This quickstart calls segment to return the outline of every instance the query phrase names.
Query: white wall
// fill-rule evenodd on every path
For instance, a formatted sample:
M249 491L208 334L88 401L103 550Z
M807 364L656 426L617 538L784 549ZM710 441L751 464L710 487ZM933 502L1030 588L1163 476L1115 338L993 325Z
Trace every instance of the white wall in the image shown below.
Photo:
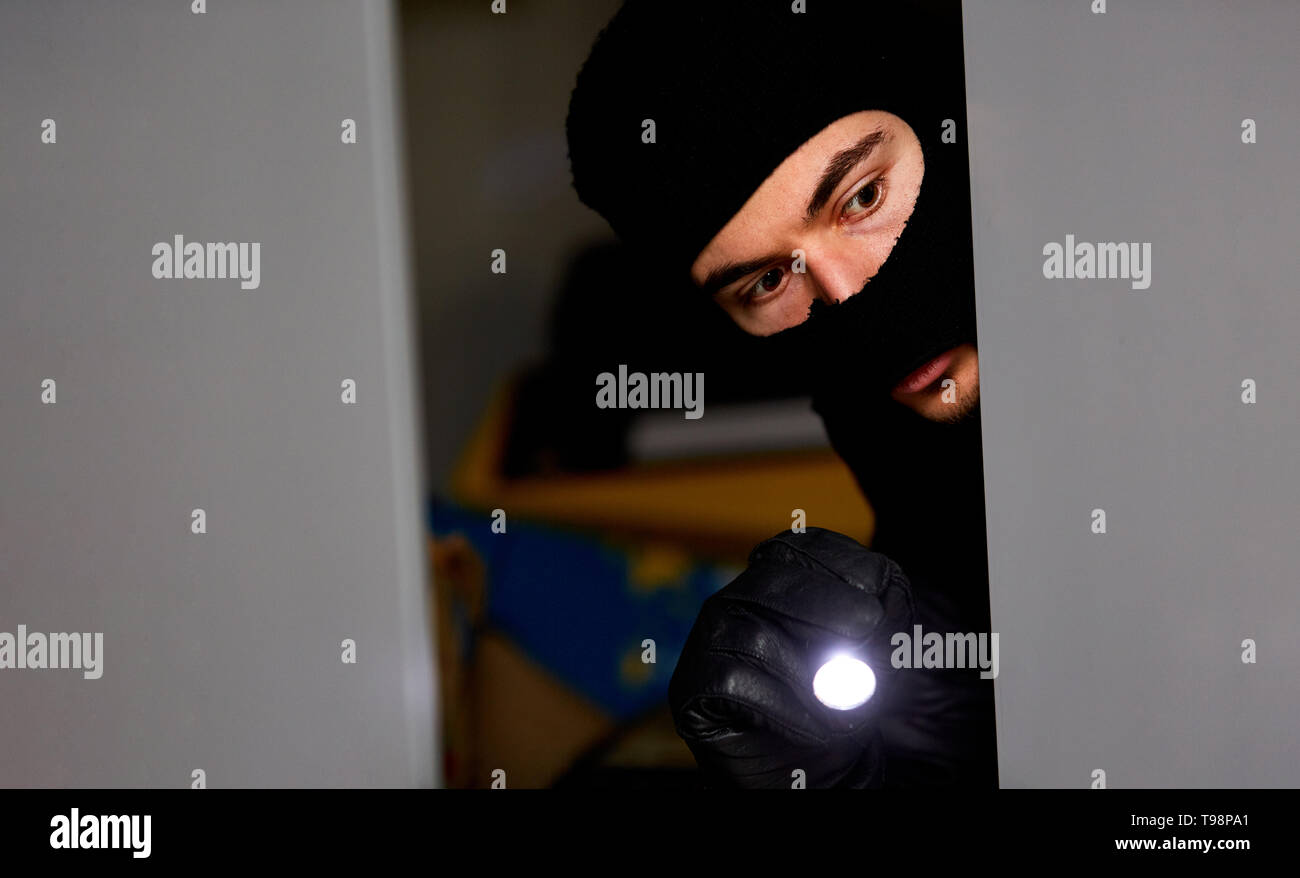
M0 5L0 266L0 632L102 632L103 677L89 680L75 670L0 669L0 785L188 787L197 768L211 787L435 784L435 684L424 602L423 509L405 311L407 306L388 8L380 2L220 2L196 16L185 2L113 3L58 1ZM261 278L256 290L222 279L155 280L151 247L176 235L191 241L260 242ZM44 378L57 381L57 404L43 405L40 393ZM360 126L356 146L339 139L344 117ZM340 382L357 381L358 405L342 404ZM190 532L194 508L206 510L207 533ZM44 118L57 122L57 143L40 142ZM356 640L358 662L341 661L343 639Z

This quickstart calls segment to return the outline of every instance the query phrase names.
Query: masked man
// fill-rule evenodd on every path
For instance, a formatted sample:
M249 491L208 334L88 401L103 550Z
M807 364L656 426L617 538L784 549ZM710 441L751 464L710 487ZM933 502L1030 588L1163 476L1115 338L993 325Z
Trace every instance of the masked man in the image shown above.
M645 306L668 309L682 280L717 303L762 351L799 374L838 454L847 462L877 515L873 551L825 530L779 536L757 547L744 574L704 605L669 686L674 718L711 784L790 787L792 776L812 786L997 785L991 683L973 669L914 669L890 673L891 637L914 622L930 633L989 631L987 568L959 6L764 0L682 3L629 0L602 33L577 79L567 124L574 185L582 201L605 217L650 277L663 278L664 299ZM881 695L850 711L828 707L813 697L812 680L829 642L856 650L881 677Z

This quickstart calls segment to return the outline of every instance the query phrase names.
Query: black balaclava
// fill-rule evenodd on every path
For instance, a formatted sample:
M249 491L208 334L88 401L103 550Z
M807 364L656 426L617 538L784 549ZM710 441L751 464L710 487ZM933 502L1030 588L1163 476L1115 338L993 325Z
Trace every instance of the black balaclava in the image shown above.
M879 109L905 116L910 94L899 82L916 62L910 46L917 28L904 26L896 4L810 0L807 13L793 13L790 0L627 0L598 38L577 78L566 125L573 182L580 199L603 216L626 244L641 251L647 270L684 279L691 263L766 178L805 141L836 120L857 111ZM654 142L649 143L649 122L653 122Z
M796 14L789 0L715 0L691 3L629 0L601 34L577 79L567 122L574 185L582 201L603 215L634 252L644 272L670 279L664 289L676 289L701 251L772 172L802 144L839 118L864 110L887 110L908 122L923 146L925 169L916 207L887 261L859 294L836 306L815 305L808 322L758 342L754 351L789 363L806 376L805 389L827 398L837 392L878 397L924 362L964 341L975 342L965 141L954 126L955 142L943 143L944 120L965 123L958 5L948 4L949 16L926 16L927 6L817 0ZM643 142L647 119L654 122L654 143Z
M860 292L835 305L815 304L804 324L748 343L754 353L791 364L822 417L833 446L847 462L877 514L873 548L897 561L913 582L920 622L928 631L989 631L987 569L979 408L957 423L933 423L889 398L888 391L915 368L963 342L976 342L959 4L896 4L808 0L805 13L793 13L790 0L628 1L602 33L578 77L567 123L574 184L581 200L604 216L649 273L670 279L664 289L676 289L699 254L771 173L797 148L837 119L866 109L891 112L908 122L922 144L925 168L916 205L886 261ZM889 734L901 744L892 759L910 782L996 784L990 683L952 670L918 672L914 707ZM641 137L647 118L655 122L655 143ZM954 142L943 143L945 120L953 120Z

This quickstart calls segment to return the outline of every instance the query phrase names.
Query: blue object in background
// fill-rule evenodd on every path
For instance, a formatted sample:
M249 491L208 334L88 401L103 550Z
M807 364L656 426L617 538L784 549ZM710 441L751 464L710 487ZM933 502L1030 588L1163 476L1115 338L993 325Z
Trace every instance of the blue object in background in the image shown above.
M660 548L616 543L582 532L510 519L505 533L492 533L492 517L434 497L429 504L430 527L437 538L460 534L470 543L487 568L486 624L505 635L548 671L619 720L625 720L666 701L667 686L685 640L704 600L737 575L737 568L698 561L687 555L672 563L673 553ZM643 640L655 640L656 663L642 663Z

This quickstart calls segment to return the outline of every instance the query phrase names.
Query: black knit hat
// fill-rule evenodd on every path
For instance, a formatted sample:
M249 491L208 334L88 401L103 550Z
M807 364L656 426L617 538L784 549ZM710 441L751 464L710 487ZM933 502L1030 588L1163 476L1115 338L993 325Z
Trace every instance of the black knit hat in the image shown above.
M582 202L600 213L627 245L682 274L762 183L797 148L835 120L862 110L885 110L904 118L925 139L916 120L919 105L914 72L945 53L934 42L920 43L924 24L907 4L807 0L804 13L788 0L628 0L600 35L578 77L570 103L567 130L574 186Z

